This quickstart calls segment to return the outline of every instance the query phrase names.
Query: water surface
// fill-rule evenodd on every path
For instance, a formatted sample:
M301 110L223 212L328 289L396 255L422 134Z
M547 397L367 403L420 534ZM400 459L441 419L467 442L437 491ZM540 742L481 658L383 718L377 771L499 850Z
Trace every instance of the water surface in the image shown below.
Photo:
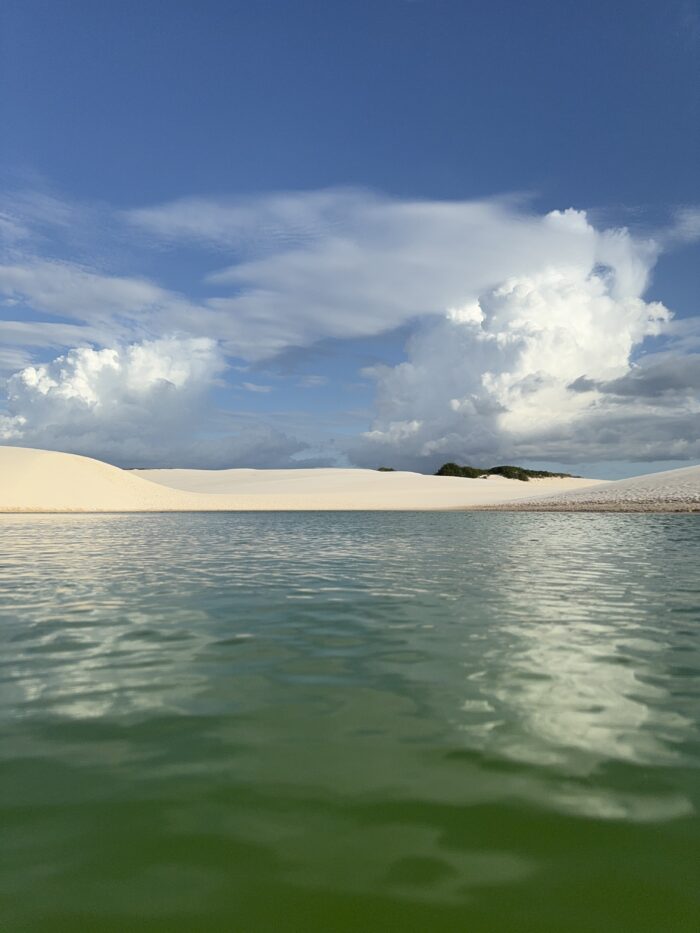
M553 933L698 930L700 640L700 521L697 516L500 513L261 513L243 514L0 516L0 790L2 930L12 931L257 931Z

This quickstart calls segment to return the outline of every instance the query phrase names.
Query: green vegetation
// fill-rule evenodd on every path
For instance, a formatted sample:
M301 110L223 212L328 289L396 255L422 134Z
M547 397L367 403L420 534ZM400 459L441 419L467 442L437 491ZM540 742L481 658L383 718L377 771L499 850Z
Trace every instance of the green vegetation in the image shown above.
M382 466L378 468L379 473L380 472L394 472L395 468L383 466Z
M500 475L510 479L515 479L527 482L530 478L546 478L550 477L563 478L570 478L573 474L553 472L538 470L530 470L522 467L510 465L503 465L485 469L468 466L461 466L451 461L442 465L435 475L442 476L457 476L469 478L477 478L487 475Z

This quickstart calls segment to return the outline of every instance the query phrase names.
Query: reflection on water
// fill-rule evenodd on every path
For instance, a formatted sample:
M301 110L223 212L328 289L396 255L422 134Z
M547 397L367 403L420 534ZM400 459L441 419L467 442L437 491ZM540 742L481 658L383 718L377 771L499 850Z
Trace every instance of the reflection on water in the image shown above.
M587 519L573 529L564 520L550 525L530 541L535 550L528 567L515 567L508 560L492 571L491 583L504 601L501 622L470 634L477 644L480 664L468 676L480 695L465 700L464 710L484 713L464 727L474 744L520 760L560 765L574 771L589 770L609 758L651 763L677 758L677 746L693 727L693 721L669 700L674 678L668 668L673 648L682 648L676 626L663 623L673 618L673 594L662 578L664 567L658 563L659 531L651 522L620 522L611 541L599 541L601 529ZM675 555L690 569L687 553Z
M294 514L0 517L0 747L3 810L11 859L0 880L17 925L72 929L98 917L103 928L231 929L233 910L241 929L457 929L510 930L527 903L534 930L650 929L671 907L677 930L694 929L693 882L683 885L696 824L700 653L700 524L692 515ZM586 895L588 914L571 925L571 899ZM639 898L652 897L640 921Z

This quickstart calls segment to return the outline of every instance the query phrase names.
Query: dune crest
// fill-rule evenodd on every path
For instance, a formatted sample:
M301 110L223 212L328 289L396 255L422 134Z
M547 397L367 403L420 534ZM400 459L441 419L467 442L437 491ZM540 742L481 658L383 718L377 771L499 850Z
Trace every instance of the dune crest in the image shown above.
M0 512L116 512L286 510L413 510L471 508L600 484L600 480L570 479L535 480L525 483L500 477L474 480L457 477L438 477L406 472L381 473L373 470L328 468L288 470L123 470L92 458L52 451L6 446L0 448Z
M167 489L140 478L131 473L98 460L71 454L35 449L5 446L0 448L0 510L5 512L28 511L145 511L181 509L181 496Z
M94 459L52 451L6 446L0 448L0 512L153 512L166 511L383 510L508 509L547 511L700 511L700 465L612 482L575 478L538 479L527 482L497 476L481 479L359 469L325 468L286 470L233 469L227 470L124 470Z

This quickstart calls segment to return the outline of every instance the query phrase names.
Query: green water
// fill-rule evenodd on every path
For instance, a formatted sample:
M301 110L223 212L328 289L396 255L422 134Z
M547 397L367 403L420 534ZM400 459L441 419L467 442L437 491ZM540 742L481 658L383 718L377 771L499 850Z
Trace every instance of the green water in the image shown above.
M696 932L699 927L700 520L696 516L443 513L289 514L0 517L0 893L3 931L242 931L565 933Z

